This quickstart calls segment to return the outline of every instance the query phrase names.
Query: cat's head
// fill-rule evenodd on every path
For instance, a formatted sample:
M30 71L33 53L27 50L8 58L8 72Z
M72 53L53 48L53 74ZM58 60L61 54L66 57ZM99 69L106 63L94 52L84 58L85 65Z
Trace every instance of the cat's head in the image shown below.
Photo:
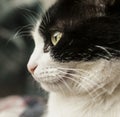
M114 2L115 1L109 2L104 0L100 0L100 1L96 3L91 0L60 0L55 2L55 4L51 6L43 16L42 18L38 20L34 29L32 32L35 44L35 48L33 54L32 54L28 64L28 68L31 73L35 79L39 82L44 89L51 92L51 91L74 95L82 93L87 93L92 95L98 91L110 93L114 90L119 83L118 79L116 80L118 77L120 69L119 57L120 55L120 19L116 16L120 13L111 8Z

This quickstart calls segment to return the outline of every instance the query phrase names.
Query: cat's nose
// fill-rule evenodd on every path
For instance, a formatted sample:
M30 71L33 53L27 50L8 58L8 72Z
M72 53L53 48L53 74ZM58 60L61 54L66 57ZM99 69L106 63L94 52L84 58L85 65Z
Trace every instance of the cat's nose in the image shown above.
M33 74L38 65L36 64L29 64L27 65L28 71L32 74Z

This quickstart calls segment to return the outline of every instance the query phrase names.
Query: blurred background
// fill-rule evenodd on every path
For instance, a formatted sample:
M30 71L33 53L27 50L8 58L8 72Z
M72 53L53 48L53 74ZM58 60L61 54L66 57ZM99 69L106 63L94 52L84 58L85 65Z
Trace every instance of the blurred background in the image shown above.
M39 1L40 0L0 0L0 97L11 95L39 95L43 96L45 95L44 93L28 72L26 66L34 47L34 43L30 34L30 31L33 27L36 18L41 11L41 7L42 7Z

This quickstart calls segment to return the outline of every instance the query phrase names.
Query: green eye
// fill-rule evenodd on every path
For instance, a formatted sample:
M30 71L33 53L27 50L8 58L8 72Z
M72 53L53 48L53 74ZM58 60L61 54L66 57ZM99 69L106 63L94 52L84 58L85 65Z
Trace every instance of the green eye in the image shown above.
M59 42L63 35L63 33L59 32L55 32L51 37L51 41L54 46L57 45L58 41Z

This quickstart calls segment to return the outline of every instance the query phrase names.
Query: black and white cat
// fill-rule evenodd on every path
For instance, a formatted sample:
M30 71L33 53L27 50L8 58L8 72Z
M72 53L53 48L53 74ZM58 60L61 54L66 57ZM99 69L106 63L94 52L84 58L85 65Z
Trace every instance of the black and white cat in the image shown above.
M30 59L28 64L28 68L33 77L41 84L42 88L49 92L48 108L44 117L120 117L120 53L120 0L52 0L51 5L47 5L46 10L47 10L43 17L39 19L35 26L34 30L32 32L35 44L35 48L33 53Z

